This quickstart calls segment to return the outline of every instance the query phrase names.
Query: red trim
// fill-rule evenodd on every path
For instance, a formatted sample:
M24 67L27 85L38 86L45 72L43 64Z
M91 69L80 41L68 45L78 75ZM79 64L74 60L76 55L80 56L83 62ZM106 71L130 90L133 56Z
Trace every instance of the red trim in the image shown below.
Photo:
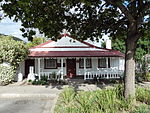
M42 48L88 48L90 47L80 46L59 46L61 47L57 46L58 47L53 46L51 47L39 47ZM31 49L32 49L32 48L31 47Z
M33 47L32 47L29 49L39 48L49 43L54 42L52 40L48 40L48 41L37 46Z

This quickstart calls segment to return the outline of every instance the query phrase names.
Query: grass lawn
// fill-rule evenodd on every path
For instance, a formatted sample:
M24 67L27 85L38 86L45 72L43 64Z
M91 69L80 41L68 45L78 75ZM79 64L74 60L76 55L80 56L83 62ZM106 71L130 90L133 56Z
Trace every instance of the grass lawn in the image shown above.
M124 99L123 94L123 87L119 85L114 88L109 89L105 89L93 91L75 91L73 87L66 88L60 95L57 103L55 109L55 113L150 113L150 90L139 87L136 90L136 97L137 103L134 105L131 104L131 99L127 100Z

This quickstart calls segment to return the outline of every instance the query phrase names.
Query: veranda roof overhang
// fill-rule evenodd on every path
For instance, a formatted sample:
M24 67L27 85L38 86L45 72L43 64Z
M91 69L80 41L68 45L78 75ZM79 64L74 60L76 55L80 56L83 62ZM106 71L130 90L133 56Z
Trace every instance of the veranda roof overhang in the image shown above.
M124 54L118 51L112 50L114 51L30 51L30 55L29 53L28 57L124 57Z

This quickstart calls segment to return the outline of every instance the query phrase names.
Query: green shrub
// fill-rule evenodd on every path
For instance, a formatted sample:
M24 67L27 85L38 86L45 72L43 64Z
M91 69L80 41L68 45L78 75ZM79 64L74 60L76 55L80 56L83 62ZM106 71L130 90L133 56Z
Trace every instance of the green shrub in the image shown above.
M136 107L137 108L130 113L150 113L150 107L145 105L140 105L142 106Z
M47 83L48 79L48 76L44 76L46 75L42 76L41 77L41 81L46 81Z
M33 85L48 85L49 84L48 81L40 80L35 80L31 82Z
M0 60L1 64L3 62L8 62L13 66L15 67L13 68L17 68L22 61L25 61L23 60L27 57L28 53L28 50L23 41L17 41L13 40L11 36L0 36Z
M49 84L48 77L49 76L45 76L45 74L43 77L42 75L40 80L35 80L30 82L34 85L48 85Z
M61 93L56 106L55 109L55 113L61 113L62 111L65 113L116 113L124 111L133 111L130 113L149 113L149 108L145 107L146 108L145 110L143 106L137 107L138 108L134 109L135 106L132 106L132 100L131 98L127 100L124 98L123 93L124 88L120 85L118 85L118 86L114 88L101 90L91 91L80 91L76 92L73 88L65 88L65 90ZM138 87L136 91L136 97L137 101L139 101L143 102L147 104L150 104L150 90Z
M136 97L137 101L143 102L150 105L150 90L139 87L137 87L136 92Z
M13 80L15 75L14 70L12 66L1 66L0 64L0 85L6 85L10 83L11 81L12 83L12 79Z
M56 104L55 112L58 113L62 112L62 111L66 113L115 113L118 111L128 110L132 107L131 105L131 101L129 100L126 101L122 95L123 95L122 87L120 86L117 87L117 88L101 90L93 91L81 91L75 92L73 88L66 88L60 95L60 96L57 106Z
M145 79L146 81L150 81L150 73L146 73L145 75Z
M52 80L56 80L57 78L56 72L52 72L51 77Z
M64 104L68 104L72 102L74 100L75 96L75 90L71 87L67 88L65 88L63 92L61 94L62 101Z

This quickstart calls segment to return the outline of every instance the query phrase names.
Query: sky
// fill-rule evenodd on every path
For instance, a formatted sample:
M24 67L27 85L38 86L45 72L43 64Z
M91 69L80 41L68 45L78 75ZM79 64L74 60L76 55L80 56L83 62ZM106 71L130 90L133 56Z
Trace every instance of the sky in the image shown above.
M12 20L7 17L7 18L2 19L0 22L0 34L11 35L17 37L26 41L27 41L27 39L22 37L22 32L20 30L21 26L21 22L13 22L13 20Z

